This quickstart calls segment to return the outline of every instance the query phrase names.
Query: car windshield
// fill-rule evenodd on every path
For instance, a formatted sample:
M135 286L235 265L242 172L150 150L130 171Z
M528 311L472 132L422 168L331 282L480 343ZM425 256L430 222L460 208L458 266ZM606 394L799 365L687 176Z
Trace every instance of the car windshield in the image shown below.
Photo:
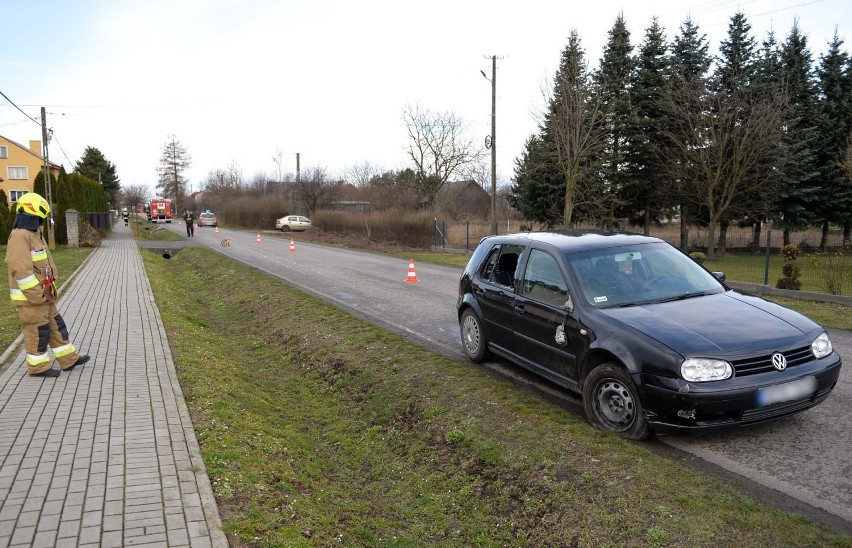
M724 292L725 288L718 280L691 259L669 244L660 243L627 246L577 253L566 253L566 259L577 277L586 300L595 307L627 306L662 302Z

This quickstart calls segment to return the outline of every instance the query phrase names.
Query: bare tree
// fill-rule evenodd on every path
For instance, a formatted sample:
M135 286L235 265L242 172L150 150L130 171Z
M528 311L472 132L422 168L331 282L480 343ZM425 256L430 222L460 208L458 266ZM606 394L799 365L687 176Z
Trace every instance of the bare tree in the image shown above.
M461 176L469 163L476 161L483 152L467 134L467 128L462 118L451 112L435 113L417 106L408 105L403 112L403 120L406 126L410 140L408 153L415 166L417 188L427 200L430 207L434 206L436 195L450 178Z
M363 163L354 165L349 167L345 170L345 177L346 181L358 187L364 187L375 177L381 174L381 170L376 165L372 164L368 161L364 161Z
M601 202L612 193L600 192L599 169L599 154L604 148L606 135L605 114L600 95L594 88L590 79L577 32L572 31L557 74L552 85L543 89L544 101L550 108L543 122L547 140L552 144L551 151L557 168L564 180L565 190L563 209L563 226L571 226L574 221L575 211L580 205L588 209L609 209Z
M164 146L158 169L158 179L157 190L161 191L163 198L169 198L175 201L175 208L178 209L178 200L185 194L186 180L184 174L191 164L191 158L186 149L174 135L170 133Z
M283 181L284 165L284 153L280 149L276 149L275 153L272 158L272 159L276 166L276 170L275 174L277 183Z
M150 188L144 185L134 185L127 187L123 187L121 193L122 197L120 202L125 206L131 209L134 213L138 211L140 207L151 199L151 193Z
M338 181L332 181L328 178L325 167L314 167L305 169L296 185L296 189L300 201L304 206L306 210L306 214L310 216L314 212L334 199L335 193L338 187Z
M666 94L666 100L672 114L671 122L663 131L665 146L659 150L671 172L679 198L685 203L691 203L707 213L708 221L708 258L714 258L717 228L738 197L748 194L758 195L763 186L771 182L774 171L768 169L777 150L776 146L782 137L786 99L781 95L759 100L752 97L741 87L725 92L701 93L687 86L674 85Z

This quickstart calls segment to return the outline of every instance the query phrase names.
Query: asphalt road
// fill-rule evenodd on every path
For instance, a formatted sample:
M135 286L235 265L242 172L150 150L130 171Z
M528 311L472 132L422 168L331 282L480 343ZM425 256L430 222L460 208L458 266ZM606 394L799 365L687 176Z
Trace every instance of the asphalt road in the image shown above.
M806 412L762 425L697 438L666 436L659 440L676 450L668 452L683 461L694 460L691 455L708 464L707 468L717 467L738 483L753 482L753 488L747 490L766 499L777 499L782 507L804 513L837 531L852 535L852 355L852 332L828 330L833 344L845 362L838 385L824 403ZM417 283L407 283L408 261L359 251L296 242L296 252L290 253L288 239L262 233L259 245L255 233L221 230L217 236L212 228L195 229L194 245L204 245L334 303L360 317L400 333L412 340L462 363L469 364L461 348L455 307L459 269L421 263L415 264ZM573 395L510 364L498 361L485 366L565 406L573 412L581 412ZM186 234L183 226L162 225L181 234ZM219 242L226 237L231 237L230 247L222 247Z

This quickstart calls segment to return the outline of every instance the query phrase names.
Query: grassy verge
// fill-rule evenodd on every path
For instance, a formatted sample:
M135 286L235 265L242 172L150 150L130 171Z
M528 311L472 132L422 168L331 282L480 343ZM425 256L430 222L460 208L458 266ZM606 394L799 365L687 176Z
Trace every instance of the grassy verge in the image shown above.
M68 278L94 250L94 248L77 248L61 246L51 252L60 275L59 279L60 287ZM18 336L21 332L20 321L15 306L7 299L7 304L0 316L0 351L5 350ZM0 246L0 252L5 257L6 246Z
M414 546L432 544L450 546L668 546L786 546L819 545L852 546L852 539L835 536L818 526L745 497L726 484L699 475L651 452L645 446L591 429L582 418L469 366L448 360L209 250L189 247L167 262L148 252L142 254L175 357L175 362L227 533L233 544L302 546L315 545ZM240 280L241 291L233 291L233 280Z
M176 241L183 240L184 237L171 231L156 223L149 223L143 219L131 219L130 226L136 240L167 241Z

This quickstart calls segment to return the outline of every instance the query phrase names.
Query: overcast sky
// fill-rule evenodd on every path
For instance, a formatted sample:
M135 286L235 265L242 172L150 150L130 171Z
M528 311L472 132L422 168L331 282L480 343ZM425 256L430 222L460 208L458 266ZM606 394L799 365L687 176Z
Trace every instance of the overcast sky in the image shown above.
M330 176L343 177L348 167L366 162L384 169L408 168L406 131L401 115L407 104L438 112L451 111L465 120L474 139L483 143L491 125L491 85L479 71L491 75L491 55L499 56L497 72L497 173L501 183L510 180L525 139L536 130L536 113L541 111L541 86L552 79L571 30L578 29L590 65L597 66L609 30L622 10L635 47L641 42L653 16L658 17L670 40L688 15L708 37L712 55L726 34L729 20L738 8L745 14L759 43L771 28L782 42L797 17L816 62L835 32L844 39L852 34L852 11L847 0L796 0L572 1L432 0L423 2L371 0L137 0L0 1L0 90L37 120L44 105L55 137L50 146L50 159L70 170L88 145L98 148L116 165L121 184L155 186L158 161L170 133L176 135L193 158L188 180L196 191L211 170L237 164L247 180L257 173L277 174L273 157L281 151L286 172L296 172L296 152L301 155L301 168L324 167ZM41 128L0 98L0 134L23 144L41 137Z

